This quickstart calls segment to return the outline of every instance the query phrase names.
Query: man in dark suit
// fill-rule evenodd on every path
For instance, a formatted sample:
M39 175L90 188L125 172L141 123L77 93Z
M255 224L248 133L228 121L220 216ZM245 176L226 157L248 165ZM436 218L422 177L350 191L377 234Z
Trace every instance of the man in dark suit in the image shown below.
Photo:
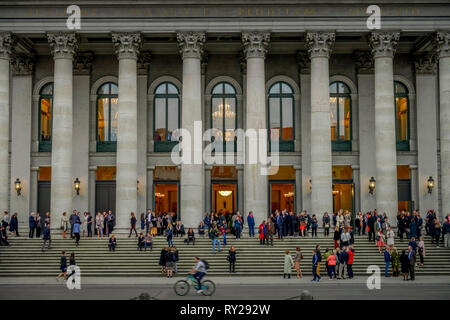
M416 253L413 249L409 244L408 249L409 250L408 255L410 272L410 280L415 280L415 271L416 257Z
M375 223L376 219L373 213L372 213L368 219L368 224L369 232L368 230L369 241L372 241L372 236L375 243L375 229L374 231Z

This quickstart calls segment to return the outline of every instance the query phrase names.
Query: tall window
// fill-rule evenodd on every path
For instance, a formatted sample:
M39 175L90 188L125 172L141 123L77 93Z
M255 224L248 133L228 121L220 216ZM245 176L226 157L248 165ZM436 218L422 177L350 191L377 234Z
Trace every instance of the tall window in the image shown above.
M396 132L397 146L397 150L402 151L409 151L409 108L408 91L406 87L402 83L395 81L394 86L396 118Z
M40 109L39 132L40 132L39 139L39 152L51 152L52 124L52 119L53 97L53 83L48 83L40 90L39 109Z
M155 89L154 106L154 143L155 141L154 150L156 152L170 152L174 146L178 143L178 137L174 131L179 128L180 122L180 109L179 92L177 88L174 84L168 82L164 82Z
M350 91L347 85L342 82L334 82L330 84L330 123L331 129L332 151L351 151L351 100Z
M211 108L211 120L213 133L213 137L215 144L215 151L234 151L234 147L236 124L237 119L236 104L237 101L235 88L230 84L225 82L221 82L214 87L212 91Z
M294 99L293 90L290 85L284 82L277 82L270 87L269 92L269 99L268 103L269 117L270 141L270 148L273 141L279 140L279 151L294 151Z
M97 92L97 152L112 151L116 151L117 133L118 109L118 88L117 84L108 82L102 85Z

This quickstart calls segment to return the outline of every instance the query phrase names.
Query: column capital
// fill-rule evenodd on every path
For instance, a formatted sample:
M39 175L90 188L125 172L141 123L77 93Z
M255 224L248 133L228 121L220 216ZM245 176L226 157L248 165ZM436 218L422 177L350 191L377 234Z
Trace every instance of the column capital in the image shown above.
M440 31L436 33L436 37L435 40L437 57L438 59L448 57L450 57L450 31Z
M400 32L372 32L370 38L369 44L371 48L374 59L381 57L388 57L393 58L395 54L396 49L400 36Z
M416 55L414 61L414 62L416 74L436 74L437 70L436 57L436 55L429 53L422 53L424 54Z
M139 55L142 41L142 37L140 32L113 32L112 35L112 41L114 45L116 54L119 60L124 59L130 59L137 60Z
M74 75L89 75L91 71L92 63L94 58L94 54L91 52L79 52L74 55L73 64L73 69Z
M328 58L330 57L335 40L335 32L325 32L319 31L321 32L308 32L306 35L306 46L307 46L310 59L317 57L324 57Z
M372 55L370 51L355 50L353 54L353 59L356 65L358 75L359 74L369 74L374 73L374 63Z
M261 58L265 59L268 49L270 41L270 32L252 31L254 32L243 32L242 35L243 50L245 59L254 58Z
M28 76L32 74L35 60L35 55L33 54L14 54L11 58L11 64L13 72L13 75L18 76Z
M47 34L48 41L50 48L51 52L54 59L72 59L78 47L78 40L77 35L73 32L52 32Z
M137 58L137 65L138 75L144 75L148 74L148 72L151 60L151 55L150 51L144 51L139 54Z
M204 44L206 40L206 32L200 32L189 31L185 32L178 32L177 35L178 46L182 59L189 58L194 58L201 59L203 54L203 50Z
M11 33L9 32L1 32L0 35L0 59L4 59L9 60L11 55L12 49L14 43L14 39Z
M311 62L307 51L297 51L296 58L299 69L299 73L304 74L310 74L311 70Z

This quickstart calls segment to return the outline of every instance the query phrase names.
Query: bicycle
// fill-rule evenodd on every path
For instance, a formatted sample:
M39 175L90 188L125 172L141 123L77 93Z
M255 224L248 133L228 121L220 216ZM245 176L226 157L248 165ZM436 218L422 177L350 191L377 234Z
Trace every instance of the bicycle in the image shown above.
M190 288L191 285L195 287L197 286L197 281L194 277L193 275L189 274L186 280L180 280L175 283L174 288L175 293L180 296L185 296L189 292ZM204 290L200 293L206 296L210 296L214 294L216 288L214 283L210 280L205 280L201 282L201 290Z

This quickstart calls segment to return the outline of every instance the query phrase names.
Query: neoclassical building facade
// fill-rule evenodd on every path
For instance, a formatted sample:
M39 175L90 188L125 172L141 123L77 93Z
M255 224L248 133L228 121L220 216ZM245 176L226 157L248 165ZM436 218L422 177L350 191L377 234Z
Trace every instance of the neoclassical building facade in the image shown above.
M364 5L354 3L337 7L288 0L277 6L263 1L234 5L221 1L198 5L186 5L179 1L171 1L165 6L147 1L137 1L134 8L123 7L124 1L99 1L95 4L81 3L81 30L67 30L64 1L33 1L35 8L6 1L0 8L3 17L0 27L0 209L18 213L20 222L26 223L29 212L52 212L54 229L59 227L59 214L73 210L95 212L111 209L116 214L118 228L128 227L130 211L139 215L149 209L159 212L174 212L188 226L196 227L206 211L254 213L259 223L275 210L307 211L317 215L344 209L354 212L377 209L393 219L399 210L433 209L442 215L450 212L450 25L448 4L406 4L396 1L382 2L382 11L387 15L380 30L368 30ZM260 175L261 164L237 164L174 163L170 152L180 144L179 127L193 132L198 120L204 130L211 129L217 155L222 148L237 155L236 129L267 129L267 154L273 156L274 142L278 141L279 171L271 175ZM245 145L245 154L250 157L250 144Z

